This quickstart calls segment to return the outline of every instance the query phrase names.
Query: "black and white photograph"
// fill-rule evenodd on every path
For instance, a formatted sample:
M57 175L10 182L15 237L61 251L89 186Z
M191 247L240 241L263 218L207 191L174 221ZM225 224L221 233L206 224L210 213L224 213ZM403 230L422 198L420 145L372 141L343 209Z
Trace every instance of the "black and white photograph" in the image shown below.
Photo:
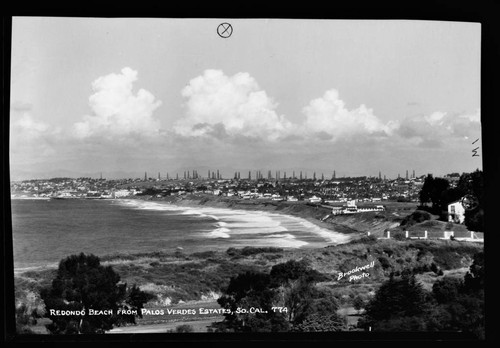
M262 334L372 336L395 333L445 335L473 340L485 340L485 196L481 110L481 23L406 19L164 18L13 16L11 32L9 122L9 173L15 329L15 337L34 338L105 335L113 337L159 335L163 338L257 335Z

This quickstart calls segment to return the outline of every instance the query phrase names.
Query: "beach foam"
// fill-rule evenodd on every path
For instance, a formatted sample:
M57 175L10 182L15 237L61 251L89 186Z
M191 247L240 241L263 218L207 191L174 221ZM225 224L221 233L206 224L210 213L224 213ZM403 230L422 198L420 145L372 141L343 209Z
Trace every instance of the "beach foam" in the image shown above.
M238 209L209 207L184 207L165 202L154 202L138 200L125 200L118 200L120 204L136 209L141 209L176 212L181 215L185 215L216 220L215 229L203 234L208 238L227 238L239 236L238 243L246 241L251 245L266 245L271 244L283 247L299 247L309 243L298 239L293 233L295 231L301 234L307 233L323 240L327 243L337 244L349 242L350 236L323 228L305 219L289 215L279 214L262 211L251 211ZM254 239L241 238L245 235L257 235L261 237Z
M206 234L207 237L210 238L230 238L230 235L227 233L231 231L230 230L226 228L218 228Z

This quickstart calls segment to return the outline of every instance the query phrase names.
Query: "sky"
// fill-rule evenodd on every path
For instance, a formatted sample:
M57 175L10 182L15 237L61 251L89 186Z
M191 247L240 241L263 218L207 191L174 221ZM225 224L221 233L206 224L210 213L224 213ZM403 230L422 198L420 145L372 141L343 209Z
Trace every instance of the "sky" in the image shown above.
M196 170L202 175L217 169L230 178L238 170L246 178L249 170L292 172L323 173L328 177L335 171L337 176L378 176L379 172L391 179L414 170L417 175L469 172L481 167L480 68L481 28L479 23L428 21L368 20L103 18L14 17L12 27L10 125L10 161L11 179L44 177L64 174L79 176L103 174L107 177L130 177L148 172L150 176L173 176L186 170ZM223 38L217 34L217 26L228 21L233 29L231 37ZM472 150L478 147L478 156L472 156Z

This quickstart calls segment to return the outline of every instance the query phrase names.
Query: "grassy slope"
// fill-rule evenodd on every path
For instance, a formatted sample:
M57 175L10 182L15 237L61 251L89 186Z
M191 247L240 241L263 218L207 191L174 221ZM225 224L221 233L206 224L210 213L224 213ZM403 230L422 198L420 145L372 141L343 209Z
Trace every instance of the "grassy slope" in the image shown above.
M462 277L470 265L474 254L482 250L482 244L452 241L406 240L402 241L390 240L373 240L365 239L341 245L309 250L283 250L275 248L260 248L234 249L230 252L208 252L191 254L175 253L157 253L130 255L116 255L103 258L103 264L110 265L120 274L122 280L130 285L137 284L145 291L155 294L157 298L147 303L146 308L217 308L216 298L222 293L227 286L231 277L248 270L268 272L273 265L291 260L307 260L311 267L328 276L328 280L317 285L330 292L337 300L343 311L352 307L352 301L357 295L367 299L373 295L379 286L391 272L399 272L405 269L413 269L426 289L431 290L433 282L442 277L429 270L433 263L447 274ZM17 301L28 304L32 308L44 308L39 296L40 287L49 285L55 274L55 269L50 270L25 272L16 276L16 293ZM207 320L211 318L215 321L222 319L222 315L177 317L170 315L162 316L146 316L138 322L147 325L161 322L166 323L181 320ZM369 276L359 280L349 280L348 276L338 281L338 273L348 271L365 265L374 260L375 266L367 271ZM38 328L41 333L44 326L41 323Z
M291 260L307 260L313 268L331 277L330 281L324 283L333 288L341 288L345 286L369 284L378 284L392 272L399 272L405 269L413 269L420 273L428 271L433 263L443 270L450 270L468 267L474 254L483 249L481 244L451 241L427 241L421 240L401 241L389 240L367 241L359 240L346 244L310 250L300 249L295 250L267 249L238 249L231 256L226 252L210 252L190 254L176 253L156 253L121 256L117 255L102 259L103 263L111 265L129 285L138 284L148 291L154 292L158 297L157 304L176 303L180 300L186 301L214 297L214 293L221 293L227 285L231 277L248 270L269 271L273 265ZM25 291L37 292L40 287L49 285L55 270L25 272L16 276L16 286L18 293ZM350 282L347 278L337 281L339 272L345 272L364 265L375 260L375 267L369 270L370 277L364 279Z
M317 285L330 290L344 308L351 306L355 295L366 297L372 296L380 284L392 272L400 272L404 269L412 269L419 273L418 278L428 290L439 277L429 269L433 263L446 273L461 276L466 272L475 253L482 250L482 244L436 240L371 240L364 238L345 244L317 249L282 250L278 249L250 249L228 252L208 252L192 254L157 252L128 255L111 255L101 258L102 262L113 266L127 285L138 284L143 290L156 294L156 299L147 304L148 307L183 306L182 301L196 301L205 300L216 306L215 299L227 286L231 277L248 270L268 272L273 265L291 260L307 259L314 269L329 276L329 280ZM385 229L400 230L397 226L404 217L413 212L414 204L387 204L387 211L356 214L352 216L334 216L323 223L340 232L351 232L361 237L369 230L374 235L381 235ZM275 202L242 201L225 198L199 198L178 201L174 203L189 205L198 204L238 209L264 210L283 213L310 219L319 219L328 214L329 209L302 204ZM17 302L27 303L34 308L42 308L43 304L38 294L41 287L48 286L55 275L55 269L17 273L15 281ZM348 276L338 281L338 272L345 272L364 265L375 260L375 267L368 270L369 276L362 279L349 281ZM445 223L433 220L411 226L413 230L433 228L443 230ZM197 302L200 307L206 304Z

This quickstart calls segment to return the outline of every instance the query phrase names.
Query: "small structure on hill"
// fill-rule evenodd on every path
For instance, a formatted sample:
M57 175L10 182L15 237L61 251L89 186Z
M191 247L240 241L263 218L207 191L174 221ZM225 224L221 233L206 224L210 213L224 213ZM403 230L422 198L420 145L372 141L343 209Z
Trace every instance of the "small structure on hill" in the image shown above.
M465 216L465 209L461 201L458 201L448 204L448 221L461 224L464 222Z

